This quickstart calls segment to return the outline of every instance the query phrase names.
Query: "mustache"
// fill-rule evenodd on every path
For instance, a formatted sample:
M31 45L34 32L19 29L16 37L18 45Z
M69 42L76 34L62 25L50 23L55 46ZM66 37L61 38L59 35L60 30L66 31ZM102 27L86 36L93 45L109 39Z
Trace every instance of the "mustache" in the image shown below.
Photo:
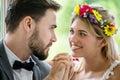
M46 47L45 49L52 46L52 42L50 42Z

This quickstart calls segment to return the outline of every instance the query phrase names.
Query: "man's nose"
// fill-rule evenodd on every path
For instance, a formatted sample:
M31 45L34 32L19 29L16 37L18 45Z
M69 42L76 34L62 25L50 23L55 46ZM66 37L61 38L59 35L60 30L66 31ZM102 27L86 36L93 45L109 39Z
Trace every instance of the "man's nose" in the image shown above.
M53 34L51 40L52 42L56 42L57 40L56 36L57 35Z

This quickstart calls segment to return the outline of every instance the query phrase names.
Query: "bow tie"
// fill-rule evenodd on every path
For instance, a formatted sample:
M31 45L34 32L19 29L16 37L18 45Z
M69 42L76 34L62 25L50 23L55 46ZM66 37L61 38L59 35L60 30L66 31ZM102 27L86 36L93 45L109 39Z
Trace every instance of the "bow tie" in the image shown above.
M18 69L23 68L30 71L33 69L34 63L30 61L29 63L25 62L23 63L19 61L16 60L13 65L13 69L16 69L14 70Z

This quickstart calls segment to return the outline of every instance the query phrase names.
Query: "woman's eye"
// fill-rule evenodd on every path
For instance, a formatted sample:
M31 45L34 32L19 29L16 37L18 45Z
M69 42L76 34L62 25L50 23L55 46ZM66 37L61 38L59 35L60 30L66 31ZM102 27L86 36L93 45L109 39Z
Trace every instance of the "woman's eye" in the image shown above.
M86 36L86 34L82 33L78 34L82 37Z
M71 35L73 32L73 30L70 30Z

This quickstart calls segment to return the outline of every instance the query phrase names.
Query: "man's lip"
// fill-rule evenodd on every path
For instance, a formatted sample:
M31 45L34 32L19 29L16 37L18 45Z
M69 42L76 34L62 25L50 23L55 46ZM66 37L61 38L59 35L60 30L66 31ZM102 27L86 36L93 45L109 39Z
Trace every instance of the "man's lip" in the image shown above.
M52 43L49 43L46 47L45 49L48 48L52 47Z

